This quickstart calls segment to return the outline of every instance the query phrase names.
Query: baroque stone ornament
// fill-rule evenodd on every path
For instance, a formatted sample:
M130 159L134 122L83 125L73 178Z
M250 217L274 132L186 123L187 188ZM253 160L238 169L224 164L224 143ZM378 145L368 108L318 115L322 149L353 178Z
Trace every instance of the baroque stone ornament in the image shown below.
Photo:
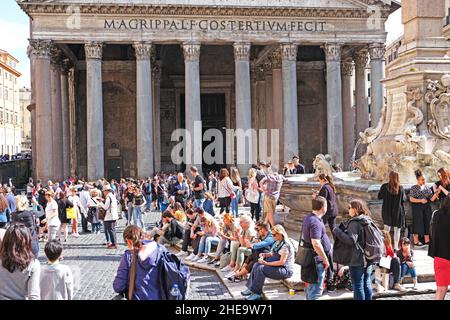
M367 49L363 49L354 53L353 58L353 59L355 63L355 67L364 68L366 67L369 59L368 55L368 51Z
M136 60L150 60L152 49L152 44L148 42L137 42L133 44L133 46L135 50Z
M85 51L86 59L102 59L103 48L103 44L102 42L92 41L93 42L89 42L85 43Z
M198 61L200 57L200 51L201 47L200 43L196 42L187 42L182 44L182 45L184 56L185 61Z
M29 41L28 54L30 58L35 57L33 58L49 59L50 57L50 51L52 46L52 42L51 40L29 39Z
M251 45L250 43L235 43L233 46L234 50L234 54L235 60L239 61L243 60L247 61L250 57L250 53Z
M450 75L444 75L440 81L436 81L428 80L426 99L430 106L431 118L428 122L428 126L430 133L444 140L450 140Z
M331 44L326 44L324 47L327 61L340 61L341 59L341 50L342 48L340 44L330 43Z
M294 61L298 60L297 59L298 46L295 44L290 43L286 44L282 44L281 47L281 56L283 60Z
M371 60L380 60L384 59L385 53L386 52L385 45L381 43L377 43L370 46L369 47L369 51Z
M281 69L282 67L282 57L281 50L282 49L278 48L271 53L269 57L272 70L273 69Z
M60 49L54 45L52 45L50 51L50 58L52 66L55 66L60 67L62 63L63 59L63 55L61 49Z
M313 166L315 170L314 180L317 180L320 174L324 174L328 176L331 176L335 171L332 166L330 162L330 161L327 160L326 156L322 154L318 154L315 158L313 162Z

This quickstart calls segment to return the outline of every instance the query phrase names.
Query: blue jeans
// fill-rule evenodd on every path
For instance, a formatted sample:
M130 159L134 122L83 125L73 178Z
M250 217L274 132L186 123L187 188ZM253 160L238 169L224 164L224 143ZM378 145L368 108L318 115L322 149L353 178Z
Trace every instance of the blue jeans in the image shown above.
M92 223L92 232L96 232L96 231L100 232L101 230L101 224L100 222L98 223Z
M306 296L307 300L317 300L318 298L322 296L324 284L325 270L323 263L317 263L316 268L318 275L318 281L315 283L308 283L308 286L305 291L306 291Z
M134 207L133 212L133 224L143 229L144 229L144 225L143 216L142 214L141 207Z
M218 245L217 244L219 243L219 239L217 236L207 235L203 235L200 240L198 253L201 254L203 253L208 254L211 252L211 248L212 244Z
M194 209L199 208L203 208L203 202L206 200L204 199L195 199L193 203L193 207Z
M354 296L354 300L372 300L372 280L371 282L372 265L368 265L367 267L360 266L356 267L349 267L350 276L352 281L353 290Z
M233 216L238 217L238 206L240 194L240 191L236 191L235 193L236 195L234 199L233 199L231 204L232 206L232 212Z
M401 266L401 273L400 280L402 280L406 275L410 274L412 278L417 278L416 268L415 267L411 268L405 263L402 263Z
M256 262L253 267L249 278L246 285L249 290L254 293L258 294L262 294L266 278L278 280L286 279L292 276L293 272L287 269L283 266L278 267L262 265ZM277 261L281 258L278 256L274 256L266 259L267 262L273 261Z
M116 234L115 229L116 225L116 221L115 220L113 221L104 221L104 228L106 239L106 241L112 243L113 245L116 244Z
M152 198L151 194L149 195L145 195L146 204L144 209L146 210L150 210L151 208Z
M131 203L128 203L126 218L127 218L127 223L129 224L132 218L133 212L133 208Z
M159 210L161 210L161 204L164 203L164 195L158 195L157 198L157 205Z

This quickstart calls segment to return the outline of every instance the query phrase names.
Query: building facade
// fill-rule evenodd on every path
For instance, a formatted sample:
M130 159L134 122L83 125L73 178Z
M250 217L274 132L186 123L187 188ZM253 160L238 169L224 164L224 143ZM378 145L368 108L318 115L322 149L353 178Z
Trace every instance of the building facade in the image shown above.
M21 116L21 111L19 99L19 91L18 78L22 75L17 70L17 64L20 62L14 57L4 50L0 50L0 155L9 155L11 156L21 152L22 133Z
M239 0L171 0L137 1L130 6L129 1L108 1L61 0L49 2L39 1L19 1L19 5L32 19L29 51L32 67L32 97L35 107L32 112L33 145L36 177L58 179L73 174L93 179L104 177L132 176L145 177L157 172L183 168L173 163L173 151L179 141L172 139L175 129L184 128L193 133L192 151L185 161L186 165L196 164L208 168L200 155L209 147L202 134L209 128L225 134L224 150L214 150L224 154L228 164L235 162L239 153L239 144L229 129L258 130L257 136L250 134L246 138L244 163L238 163L242 175L266 150L276 169L295 154L299 154L308 167L317 153L329 153L335 162L347 166L351 158L357 135L370 125L367 104L366 69L370 65L372 122L379 119L384 101L384 92L380 81L383 77L384 44L386 39L384 23L390 13L400 6L393 0L291 0L269 1ZM264 142L258 135L267 130L276 130L279 136ZM352 108L353 85L356 108Z

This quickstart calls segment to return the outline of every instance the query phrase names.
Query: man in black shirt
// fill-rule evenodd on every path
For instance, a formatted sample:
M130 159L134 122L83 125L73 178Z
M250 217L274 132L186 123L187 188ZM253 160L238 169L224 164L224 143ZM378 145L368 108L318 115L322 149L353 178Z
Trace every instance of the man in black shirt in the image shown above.
M173 245L179 242L183 237L183 231L184 231L182 226L173 216L170 212L171 211L165 211L162 215L162 221L164 226L166 226L163 232L164 232L162 236L160 237L159 242L162 244L173 244Z
M295 174L305 174L305 167L300 162L299 156L295 155L292 160L293 160L295 169L296 169L295 172L296 170Z
M193 205L194 205L194 209L199 207L202 208L205 197L204 192L206 183L204 179L198 172L198 171L197 167L193 166L190 169L192 175L194 179L192 185L194 193L194 200L195 198Z

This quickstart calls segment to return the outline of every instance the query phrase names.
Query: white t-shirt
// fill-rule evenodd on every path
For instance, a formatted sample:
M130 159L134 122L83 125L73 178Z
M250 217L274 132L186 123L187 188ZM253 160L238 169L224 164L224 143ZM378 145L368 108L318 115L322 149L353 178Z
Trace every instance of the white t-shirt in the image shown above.
M60 226L61 223L59 219L58 212L58 205L54 199L53 199L48 203L47 203L45 211L47 223L48 226Z

